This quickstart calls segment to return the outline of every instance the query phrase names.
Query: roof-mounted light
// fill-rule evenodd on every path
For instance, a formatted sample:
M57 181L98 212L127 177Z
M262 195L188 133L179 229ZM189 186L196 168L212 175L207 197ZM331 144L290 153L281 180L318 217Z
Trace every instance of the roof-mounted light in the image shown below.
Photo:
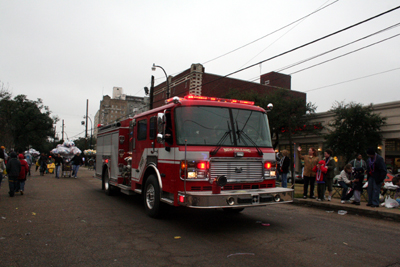
M220 98L203 96L188 95L183 98L174 97L166 100L166 103L175 102L173 103L178 103L182 101L183 100L196 100L213 101L217 102L234 103L249 105L254 105L254 101L241 100L231 99Z

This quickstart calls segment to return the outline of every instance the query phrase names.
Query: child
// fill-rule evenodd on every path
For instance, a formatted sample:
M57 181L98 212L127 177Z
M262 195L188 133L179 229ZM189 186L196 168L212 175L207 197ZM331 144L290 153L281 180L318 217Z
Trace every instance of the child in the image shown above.
M363 190L364 170L362 167L357 167L359 168L353 168L353 173L352 173L354 177L353 184L353 190L351 190L351 192L346 195L346 200L349 200L353 195L354 193L354 201L350 204L360 205L361 198L361 194Z
M314 172L316 173L316 177L317 187L318 197L317 201L321 201L324 200L325 187L324 174L328 173L327 172L327 168L323 165L325 165L325 161L324 160L320 160L316 166L314 166L313 171Z
M395 185L399 186L399 189L398 187L394 196L394 198L400 205L400 176L398 175L394 177L393 177L392 181L393 185Z

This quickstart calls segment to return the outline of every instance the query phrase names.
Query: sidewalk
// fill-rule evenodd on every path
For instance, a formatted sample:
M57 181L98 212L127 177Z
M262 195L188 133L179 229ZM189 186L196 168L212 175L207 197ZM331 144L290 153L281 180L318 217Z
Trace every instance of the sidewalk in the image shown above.
M315 199L311 199L295 198L293 202L296 205L301 205L323 209L327 211L331 211L338 212L339 210L343 210L350 214L354 214L371 217L385 219L390 219L395 221L400 222L400 208L395 208L389 209L385 207L373 208L366 206L367 202L361 202L361 205L357 206L349 203L341 204L340 199L334 198L330 201L318 201Z
M361 199L361 204L358 206L349 203L341 204L341 201L337 194L335 194L331 201L318 201L315 199L309 199L311 198L304 199L302 198L303 192L303 184L296 183L295 188L295 196L293 204L323 209L327 211L332 211L337 213L339 210L343 210L350 214L354 214L371 217L384 219L388 219L400 222L400 208L389 209L381 205L379 208L374 208L366 206L367 203L363 197ZM314 194L316 197L317 195L316 188ZM276 186L280 186L278 182ZM287 186L290 187L291 183Z

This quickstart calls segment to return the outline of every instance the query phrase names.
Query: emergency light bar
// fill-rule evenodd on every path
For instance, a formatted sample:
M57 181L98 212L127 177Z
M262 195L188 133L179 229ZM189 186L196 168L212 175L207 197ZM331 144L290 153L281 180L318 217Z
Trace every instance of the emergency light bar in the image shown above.
M180 101L185 100L199 100L212 101L219 102L234 103L250 105L254 105L254 101L241 100L231 99L220 98L203 96L187 95L188 96L184 96L184 98L179 98ZM174 100L173 98L169 98L164 102L168 103L172 102Z

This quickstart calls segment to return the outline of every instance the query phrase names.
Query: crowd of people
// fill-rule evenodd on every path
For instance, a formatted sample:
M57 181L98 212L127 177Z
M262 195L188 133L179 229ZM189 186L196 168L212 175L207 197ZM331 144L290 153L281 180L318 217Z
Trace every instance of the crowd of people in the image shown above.
M341 204L352 203L350 204L360 205L362 192L364 186L364 175L367 174L367 185L368 201L367 206L374 207L379 207L379 197L382 185L387 173L386 165L383 159L373 148L369 148L366 152L368 160L364 161L361 154L359 154L345 166L338 177L338 183L342 189L341 200ZM324 152L324 157L320 159L315 148L310 147L307 154L301 154L302 148L299 146L297 150L298 157L303 161L303 198L317 199L317 201L332 200L333 190L335 163L332 150L327 148ZM286 149L277 154L277 162L278 180L280 177L282 187L287 187L287 175L289 171L290 162L289 153ZM399 178L395 177L392 184L400 186ZM395 197L400 204L400 188ZM317 197L314 196L315 182L317 185ZM355 200L350 201L351 197ZM326 197L326 190L328 193Z
M78 178L79 167L84 164L84 160L80 154L80 153L75 154L72 158L64 158L59 154L47 156L45 153L41 153L39 157L35 157L26 150L25 154L21 153L17 154L15 151L11 151L7 154L4 146L0 146L0 189L5 174L7 174L9 185L9 193L10 197L14 197L15 193L19 193L23 196L25 189L25 184L28 176L31 176L31 167L34 163L37 166L35 171L39 170L41 174L48 172L48 164L54 163L55 167L55 178L60 178L62 167L65 163L71 165L72 177Z

